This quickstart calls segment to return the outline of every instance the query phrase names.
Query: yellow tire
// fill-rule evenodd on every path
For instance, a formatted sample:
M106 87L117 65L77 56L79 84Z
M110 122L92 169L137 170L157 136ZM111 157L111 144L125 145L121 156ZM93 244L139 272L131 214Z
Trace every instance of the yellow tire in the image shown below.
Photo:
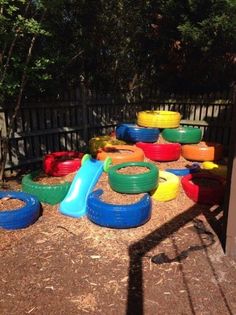
M180 113L172 111L142 111L137 113L137 124L144 127L165 128L175 128L179 127L180 123L181 116Z
M202 163L202 168L206 170L209 170L210 173L221 176L226 177L227 175L227 166L225 165L221 165L214 163L210 161L206 161Z
M179 177L169 172L161 171L159 173L159 183L156 189L151 192L151 195L154 200L161 201L169 201L176 198L180 190L180 182Z

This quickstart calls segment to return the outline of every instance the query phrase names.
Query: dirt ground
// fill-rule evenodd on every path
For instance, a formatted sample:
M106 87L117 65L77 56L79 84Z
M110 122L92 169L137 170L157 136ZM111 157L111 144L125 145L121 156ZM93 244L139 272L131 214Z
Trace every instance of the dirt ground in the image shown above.
M50 315L104 314L149 315L183 315L187 314L208 315L236 314L236 263L225 256L218 237L221 231L222 213L220 206L206 206L194 204L181 189L178 199L167 202L153 201L152 217L145 225L132 229L112 229L100 227L90 222L86 217L75 219L61 215L58 211L58 205L53 206L42 204L43 211L42 215L35 224L23 230L13 231L0 230L0 250L1 256L0 283L0 315L33 314ZM21 190L18 179L8 179L8 189ZM107 184L107 175L103 174L96 186L104 188ZM158 164L159 168L171 167L172 163Z

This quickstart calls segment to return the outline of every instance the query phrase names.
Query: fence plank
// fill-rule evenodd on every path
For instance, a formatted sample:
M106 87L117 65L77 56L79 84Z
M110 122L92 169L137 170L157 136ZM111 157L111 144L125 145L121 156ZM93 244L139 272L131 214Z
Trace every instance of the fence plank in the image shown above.
M31 102L27 100L23 102L20 112L14 127L14 131L10 138L7 168L21 167L23 165L38 163L46 153L62 150L86 150L88 141L92 137L97 135L108 134L113 131L117 124L123 122L135 122L137 112L143 110L171 110L181 112L181 125L199 127L203 132L205 140L221 142L227 147L229 143L232 113L232 107L230 99L225 99L219 94L216 98L213 94L189 97L189 95L182 96L171 94L163 96L152 90L149 91L149 95L144 91L138 91L142 97L135 96L135 102L128 102L124 96L120 95L99 94L93 91L86 91L84 87L82 91L79 89L61 95L55 99L35 100ZM5 110L0 108L0 119L1 125L6 127L12 114L12 108L7 106Z

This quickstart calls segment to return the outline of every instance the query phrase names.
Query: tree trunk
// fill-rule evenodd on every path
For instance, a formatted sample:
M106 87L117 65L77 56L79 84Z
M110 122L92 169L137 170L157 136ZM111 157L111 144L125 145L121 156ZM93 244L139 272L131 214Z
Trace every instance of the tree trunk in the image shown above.
M14 123L20 108L21 103L24 89L27 82L27 68L31 59L32 55L32 51L38 34L34 34L31 40L26 59L24 69L22 74L19 92L16 101L16 103L13 114L10 121L7 129L6 136L5 138L2 138L2 150L3 148L2 155L0 171L0 182L2 185L4 178L4 174L7 157L9 143L9 139L13 130ZM40 20L40 24L44 18L46 11L44 11Z

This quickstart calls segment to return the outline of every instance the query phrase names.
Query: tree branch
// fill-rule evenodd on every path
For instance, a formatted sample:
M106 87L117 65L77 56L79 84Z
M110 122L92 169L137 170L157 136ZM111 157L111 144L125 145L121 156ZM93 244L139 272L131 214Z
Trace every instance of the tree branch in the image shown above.
M9 66L10 60L12 56L13 51L15 46L16 41L19 36L20 31L19 27L18 29L13 28L12 31L15 32L15 35L11 43L8 53L7 59L5 64L3 68L3 72L1 76L0 83L3 83L4 80L7 72L7 70ZM28 1L27 5L24 12L24 17L26 17L26 15L29 9L30 3L32 1Z
M20 87L18 95L16 101L16 105L14 109L14 111L9 123L6 134L6 138L2 140L2 144L3 150L1 163L0 176L0 182L3 182L5 165L6 165L7 155L9 142L9 138L13 130L14 122L19 111L22 99L24 89L27 82L28 77L27 76L27 69L32 56L32 51L38 34L35 33L32 38L30 44L27 55L24 68L21 79ZM46 10L45 10L42 15L39 23L41 24L45 16L46 12Z

